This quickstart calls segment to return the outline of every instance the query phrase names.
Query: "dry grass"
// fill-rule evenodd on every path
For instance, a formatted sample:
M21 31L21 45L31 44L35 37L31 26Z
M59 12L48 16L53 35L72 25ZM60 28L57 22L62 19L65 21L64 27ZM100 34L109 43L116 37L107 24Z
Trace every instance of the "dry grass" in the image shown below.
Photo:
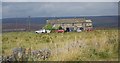
M12 51L11 52L12 48L19 47L32 48L32 50L38 50L43 48L47 48L51 49L53 55L47 60L50 61L89 61L93 60L93 61L97 60L101 61L102 60L118 60L118 30L114 29L110 29L112 30L97 30L89 32L83 32L79 33L75 32L65 33L58 33L42 34L36 34L33 32L17 32L3 33L2 40L3 43L2 44L3 47L2 48L3 50L2 51L4 55L10 55ZM72 47L73 46L75 47Z

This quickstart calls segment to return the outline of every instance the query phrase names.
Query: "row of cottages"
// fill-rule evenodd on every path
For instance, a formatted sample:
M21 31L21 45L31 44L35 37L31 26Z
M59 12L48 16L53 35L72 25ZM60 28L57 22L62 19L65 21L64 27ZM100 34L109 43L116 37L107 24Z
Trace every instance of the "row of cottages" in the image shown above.
M67 19L55 19L47 20L47 23L53 25L53 27L57 27L61 26L64 30L68 30L72 31L80 29L81 30L85 30L92 29L93 25L92 27L92 21L91 20L87 20L83 18L69 18Z

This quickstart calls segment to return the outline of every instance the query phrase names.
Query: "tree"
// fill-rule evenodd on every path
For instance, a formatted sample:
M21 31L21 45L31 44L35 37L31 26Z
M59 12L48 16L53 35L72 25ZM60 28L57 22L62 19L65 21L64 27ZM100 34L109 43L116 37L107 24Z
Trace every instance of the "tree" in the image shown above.
M50 24L48 24L43 27L43 28L47 30L52 30L52 25Z
M60 25L58 28L59 30L63 29Z

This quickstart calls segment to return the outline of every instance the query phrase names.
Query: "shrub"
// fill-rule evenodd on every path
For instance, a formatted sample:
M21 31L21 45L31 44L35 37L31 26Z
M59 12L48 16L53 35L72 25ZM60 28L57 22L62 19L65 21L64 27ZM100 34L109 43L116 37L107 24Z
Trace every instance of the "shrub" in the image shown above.
M51 55L49 59L46 60L58 61L56 60L63 60L68 61L75 60L73 61L79 60L79 61L83 60L84 61L89 60L91 61L96 60L94 61L103 60L109 60L109 61L113 60L117 60L118 58L118 38L116 36L118 35L115 30L97 30L89 32L74 33L76 32L64 33L59 34L59 33L42 34L37 34L29 32L17 32L7 33L3 34L2 42L3 40L2 46L3 44L2 49L5 50L1 52L5 54L5 55L9 55L11 53L10 50L15 47L19 47L19 46L27 48L31 47L33 49L31 50L36 50L44 48L48 48L52 50L51 51L52 57ZM29 58L30 61L34 59L36 61L40 60L36 58L33 57ZM74 48L71 48L71 42L73 42L75 43L72 43L73 47ZM17 39L15 38L13 37L17 37ZM68 49L68 48L69 48L69 52ZM78 45L80 46L77 46Z
M52 30L52 25L50 24L48 24L43 27L43 28L47 30Z
M63 29L60 25L58 28L59 30Z
M105 59L103 58L108 58L109 56L108 52L99 52L98 54L100 58Z

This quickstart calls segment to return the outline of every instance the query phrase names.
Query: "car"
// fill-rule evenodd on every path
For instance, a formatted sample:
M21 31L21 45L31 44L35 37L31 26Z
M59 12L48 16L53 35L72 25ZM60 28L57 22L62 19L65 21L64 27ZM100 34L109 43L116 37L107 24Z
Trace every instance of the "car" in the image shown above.
M46 30L46 33L50 33L52 31L50 30Z
M56 30L57 33L64 33L64 30Z
M35 33L50 33L51 31L52 30L48 30L43 29L35 31Z
M35 31L37 33L45 33L45 29L43 29Z
M82 32L83 30L83 28L81 27L76 30L78 32Z
M82 32L82 30L78 29L77 32Z
M93 29L92 28L89 28L85 30L87 31L90 32L88 31L93 31Z

